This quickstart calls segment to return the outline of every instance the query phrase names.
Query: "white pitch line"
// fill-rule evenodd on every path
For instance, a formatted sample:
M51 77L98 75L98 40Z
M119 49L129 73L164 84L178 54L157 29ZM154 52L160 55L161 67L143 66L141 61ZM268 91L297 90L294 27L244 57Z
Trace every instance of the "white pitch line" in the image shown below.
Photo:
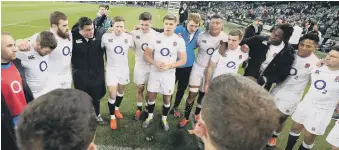
M25 21L23 22L14 23L2 25L1 27L10 26L18 25L21 24L26 23L31 21Z
M29 25L15 25L17 26L21 26L32 27L41 28L46 26L41 26Z

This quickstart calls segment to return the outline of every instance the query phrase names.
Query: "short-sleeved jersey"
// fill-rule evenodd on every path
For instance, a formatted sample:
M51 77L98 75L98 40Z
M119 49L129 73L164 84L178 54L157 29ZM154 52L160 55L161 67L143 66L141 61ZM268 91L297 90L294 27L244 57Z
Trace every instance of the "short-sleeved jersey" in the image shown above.
M218 51L220 44L220 40L223 40L225 43L228 39L227 35L223 34L219 34L219 36L215 37L212 36L208 33L210 32L205 32L203 33L202 33L198 36L197 45L199 47L198 52L196 58L195 64L200 66L201 67L206 68L211 57L215 51Z
M152 29L151 28L150 32L146 33L144 33L140 30L135 30L131 32L133 38L134 44L135 56L136 66L140 66L149 65L144 59L144 52L146 48L147 48L149 44L155 37L158 33Z
M49 74L49 69L50 65L49 60L49 55L44 56L40 56L36 50L35 51L33 47L31 44L31 49L28 51L18 51L16 55L20 59L25 72L25 76L27 83L32 91L33 92L38 92L44 89L45 85L47 82ZM34 40L35 41L30 41L32 42L36 41Z
M68 38L64 39L56 35L55 36L57 40L57 46L49 55L49 73L53 75L58 75L62 74L63 75L68 74L70 75L71 62L72 50L72 45L73 47L72 40L72 35L70 31L69 34L69 40Z
M295 60L293 64L291 69L290 74L285 81L280 84L276 85L274 89L273 88L272 93L281 93L279 92L298 94L299 94L301 97L310 79L312 70L315 68L317 68L316 64L319 60L313 53L310 57L303 58L301 57L296 54L295 55Z
M322 109L327 109L334 110L334 109L336 105L339 101L339 70L334 71L330 70L327 66L321 66L323 67L313 69L311 73L311 86L309 90L304 99L306 101L310 100L311 102L315 104L315 107Z
M237 49L233 50L228 50L225 52L225 56L222 56L217 52L213 54L210 60L215 63L216 63L216 67L214 70L213 74L213 78L214 78L223 74L230 73L234 73L235 75L238 71L240 64L244 62L244 61L248 59L248 53L245 53L241 51L240 46Z
M101 46L106 49L107 59L107 67L128 67L128 53L130 47L131 49L134 45L134 43L132 39L132 36L126 33L122 33L122 35L118 36L112 33L105 33L102 38Z
M166 37L164 33L159 33L151 42L148 47L149 48L153 50L153 57L155 61L160 61L166 64L169 64L174 63L177 61L179 52L184 52L186 53L185 41L180 37L176 35L175 34L169 37L167 35ZM152 65L151 67L151 71L160 72L160 70L159 69ZM174 68L163 71L165 72L175 72L175 68Z

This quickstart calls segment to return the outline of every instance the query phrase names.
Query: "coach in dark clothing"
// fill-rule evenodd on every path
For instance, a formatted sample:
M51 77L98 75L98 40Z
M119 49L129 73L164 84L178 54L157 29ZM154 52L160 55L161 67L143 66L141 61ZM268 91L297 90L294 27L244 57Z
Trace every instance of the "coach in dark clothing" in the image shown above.
M180 22L179 23L181 24L188 19L188 14L187 5L185 2L181 8L180 6L179 13L179 20Z
M245 39L239 44L247 46L250 50L249 55L249 64L245 71L245 76L249 76L257 81L259 85L264 85L268 91L273 83L279 83L285 80L289 74L292 65L294 61L294 51L292 46L288 42L293 32L293 27L288 24L284 24L278 26L272 33L270 37L264 36L254 36L250 38Z
M97 117L97 121L100 125L104 123L102 118L100 115L100 99L102 99L106 92L104 77L104 51L101 47L101 37L97 36L94 36L94 28L92 20L87 17L83 17L78 20L80 21L72 27L73 43L72 60L71 58L74 87L87 93L92 97L95 110Z
M260 23L261 19L259 18L255 18L254 22L245 29L244 38L244 39L249 38L256 35L260 35L262 30L263 30L262 24L261 26Z
M1 94L1 128L2 138L1 142L3 143L2 148L5 149L16 150L18 149L16 143L15 131L14 126L12 114L11 114L7 104L6 103L6 99L2 92ZM22 64L21 65L21 60L17 59L15 59L15 60L8 63L1 63L2 69L5 68L10 65L14 65L17 69L21 77L22 81L24 95L27 103L31 102L34 98L32 93L26 81L25 76L25 75ZM12 63L12 64L9 63L13 62Z

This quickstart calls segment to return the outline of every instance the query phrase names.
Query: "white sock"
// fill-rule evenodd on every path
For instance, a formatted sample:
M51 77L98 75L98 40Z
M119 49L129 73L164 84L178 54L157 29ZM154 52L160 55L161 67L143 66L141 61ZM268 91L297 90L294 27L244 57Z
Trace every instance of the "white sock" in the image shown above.
M167 116L162 116L162 119L163 121L167 119Z
M278 132L274 131L273 135L278 136L282 133L276 133Z
M119 107L115 106L115 110L119 110Z
M115 116L116 115L110 115L111 119L116 119Z
M313 148L314 144L309 145L307 144L303 141L303 142L302 144L304 148L311 149Z
M142 102L137 102L137 106L141 107L142 106Z
M108 98L108 102L111 104L114 104L115 102L115 100Z
M153 113L149 113L148 116L149 119L153 119Z

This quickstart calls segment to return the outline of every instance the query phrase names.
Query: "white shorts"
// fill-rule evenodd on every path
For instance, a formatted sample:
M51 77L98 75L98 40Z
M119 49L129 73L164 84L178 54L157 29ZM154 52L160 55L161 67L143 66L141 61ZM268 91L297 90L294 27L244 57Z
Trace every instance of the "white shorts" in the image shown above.
M292 115L295 110L296 109L301 98L302 97L298 94L285 93L281 92L277 93L271 92L272 96L274 96L274 101L276 106L279 110L282 113L289 116Z
M292 116L292 120L300 124L303 124L306 130L311 133L315 135L322 135L325 133L326 129L329 124L330 123L333 112L333 110L329 110L325 109L315 108L314 104L308 101L304 100L303 99L298 105Z
M160 93L164 95L172 95L174 91L175 85L175 72L167 73L155 72L151 71L149 77L147 88L147 89L149 92Z
M150 72L150 66L143 66L139 65L139 66L136 65L134 69L134 82L137 86L142 85L148 84L147 83Z
M122 85L126 85L130 82L129 77L129 67L106 67L106 86L117 86L118 84Z
M51 91L57 89L71 89L72 87L72 77L71 73L66 73L68 74L52 75L50 76L48 80L48 82L46 87L48 91Z
M205 72L206 68L200 67L194 64L192 68L192 69L189 80L189 85L192 86L200 86L200 89L203 89L204 84L205 80Z
M328 135L326 139L327 142L332 145L339 148L339 121L336 121L335 125L332 129Z
M34 98L35 99L36 99L41 96L45 94L46 94L52 90L50 89L44 88L43 90L36 92L34 92L32 91Z

